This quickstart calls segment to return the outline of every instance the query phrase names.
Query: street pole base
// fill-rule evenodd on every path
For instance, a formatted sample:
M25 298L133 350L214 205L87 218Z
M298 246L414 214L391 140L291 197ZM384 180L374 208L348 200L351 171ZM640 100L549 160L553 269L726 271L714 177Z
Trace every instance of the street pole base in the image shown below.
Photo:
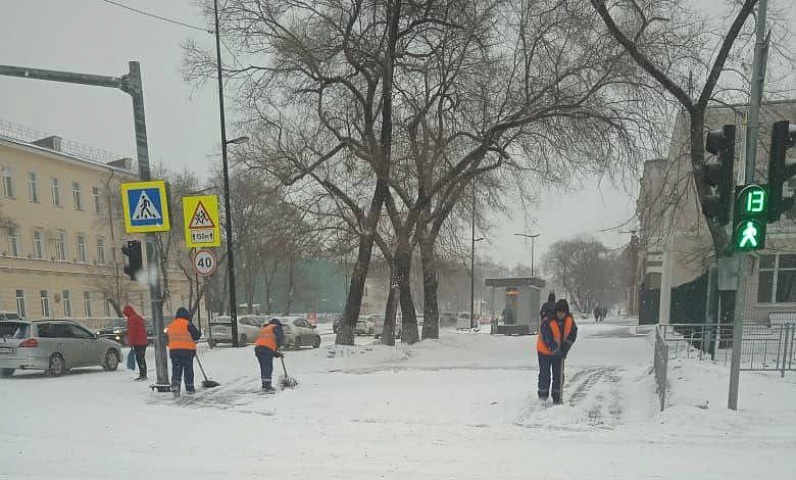
M162 393L171 391L171 386L168 384L151 384L150 387L152 391L156 391Z

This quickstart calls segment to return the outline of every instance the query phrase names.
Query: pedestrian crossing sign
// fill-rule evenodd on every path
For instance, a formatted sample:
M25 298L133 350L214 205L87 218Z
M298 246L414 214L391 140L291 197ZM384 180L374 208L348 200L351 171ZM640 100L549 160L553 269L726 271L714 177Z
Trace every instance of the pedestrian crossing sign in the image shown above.
M124 215L126 233L148 233L170 231L170 226L166 186L163 180L143 182L127 183L121 185L122 201Z
M220 224L219 219L218 198L216 195L204 195L200 196L195 196L183 197L183 215L186 246L190 248L219 247L221 245Z

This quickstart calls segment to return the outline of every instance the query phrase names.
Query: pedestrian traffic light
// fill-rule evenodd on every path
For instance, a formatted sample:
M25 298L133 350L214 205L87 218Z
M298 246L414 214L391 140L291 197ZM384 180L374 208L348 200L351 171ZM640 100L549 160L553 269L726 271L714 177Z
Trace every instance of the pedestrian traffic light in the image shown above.
M123 246L121 250L124 256L128 257L127 263L124 267L124 273L129 276L131 280L135 280L137 274L143 267L141 242L137 240L127 241L126 246Z
M736 199L734 208L733 237L733 246L736 251L751 251L765 248L766 229L769 204L769 194L767 186L749 185L736 187Z
M783 198L783 187L785 182L796 174L796 164L787 165L786 151L793 146L796 139L796 125L791 125L788 120L773 123L768 175L769 180L770 204L768 222L775 222L779 220L782 214L790 210L794 203L794 196Z
M702 210L707 217L711 218L719 225L727 225L730 220L730 208L732 204L735 139L735 125L725 125L719 130L708 132L705 142L705 151L717 156L717 162L703 164L702 175L705 183L714 188L714 193L703 199Z

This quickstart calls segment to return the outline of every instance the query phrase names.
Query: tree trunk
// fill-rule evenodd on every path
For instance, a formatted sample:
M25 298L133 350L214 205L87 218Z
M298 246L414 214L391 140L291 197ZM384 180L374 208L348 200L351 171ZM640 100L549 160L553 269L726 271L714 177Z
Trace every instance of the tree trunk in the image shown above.
M421 264L423 276L424 320L422 334L422 339L439 339L439 314L438 291L439 282L434 251L434 243L424 238L423 237L419 243L421 255Z
M396 268L391 269L390 287L387 301L381 341L383 345L395 346L395 330L397 310L399 304L400 286L397 279Z
M295 261L292 253L288 260L288 292L287 299L285 307L284 315L289 315L291 311L294 297L294 284Z
M416 313L411 292L411 271L412 249L407 238L406 242L400 242L395 255L395 262L397 269L397 277L399 281L400 290L399 290L402 318L401 339L402 343L412 344L419 341Z

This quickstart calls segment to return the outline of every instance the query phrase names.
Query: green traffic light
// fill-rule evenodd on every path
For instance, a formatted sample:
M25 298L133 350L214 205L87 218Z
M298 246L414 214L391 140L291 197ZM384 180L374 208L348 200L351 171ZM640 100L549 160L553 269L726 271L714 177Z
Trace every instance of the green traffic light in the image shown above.
M733 241L734 249L738 251L751 251L765 248L766 226L766 220L768 216L769 202L768 185L753 185L740 186L736 188L736 200L734 212L734 222Z
M765 211L766 205L766 192L758 186L757 189L751 189L746 192L746 200L745 204L747 213L761 213Z
M765 247L766 224L754 219L748 219L736 225L735 233L734 237L735 249L739 251L750 251L762 249Z

